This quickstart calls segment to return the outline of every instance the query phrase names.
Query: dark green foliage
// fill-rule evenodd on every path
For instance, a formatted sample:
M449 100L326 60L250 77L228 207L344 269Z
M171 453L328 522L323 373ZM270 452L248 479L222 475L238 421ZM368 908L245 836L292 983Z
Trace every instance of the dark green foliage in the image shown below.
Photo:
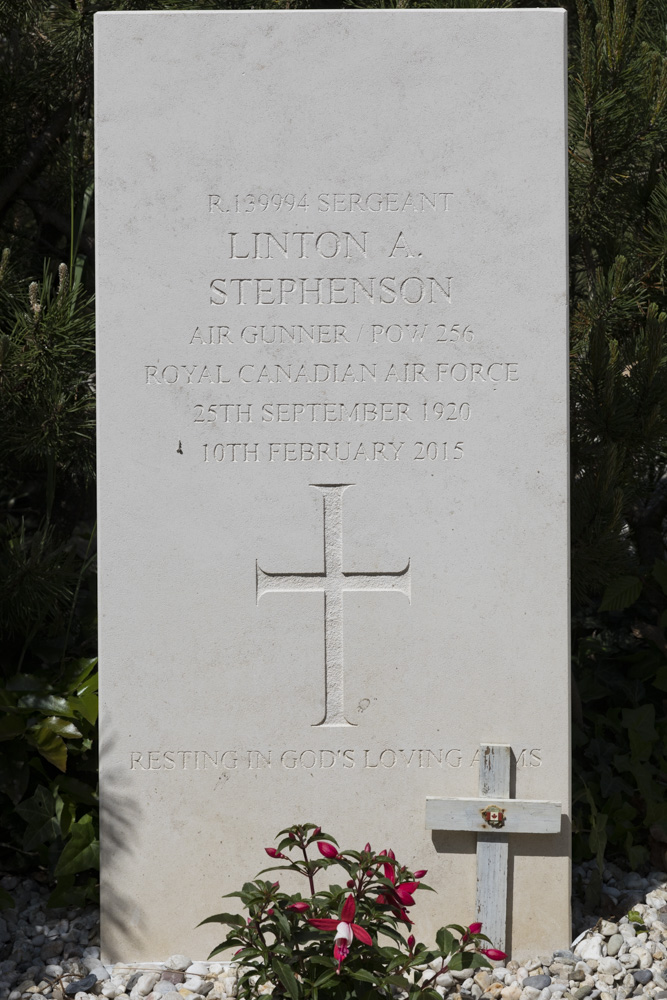
M17 869L44 865L57 880L60 894L94 892L96 802L95 609L93 305L94 267L92 30L95 11L262 8L288 10L326 6L305 0L269 0L231 4L185 0L0 0L0 252L0 431L0 820L3 830L0 865ZM665 759L667 676L667 557L664 522L667 511L667 359L665 275L667 252L667 0L568 0L570 60L570 239L573 637L576 854L623 856L631 863L667 867L667 764ZM342 7L515 7L560 5L532 0L422 0L347 0Z
M97 838L93 818L96 808L96 741L97 701L93 503L94 377L92 306L79 283L70 286L68 270L63 264L56 288L47 267L42 283L16 280L10 255L5 254L0 289L0 496L0 628L3 639L0 655L0 805L4 842L0 848L3 867L33 868L40 864L60 878L52 900L81 899L96 892L96 877L77 875L96 865ZM89 835L85 854L80 830Z
M633 868L645 862L664 870L667 841L666 670L665 613L667 609L664 520L667 510L667 303L664 280L667 243L667 90L666 3L578 1L571 34L570 133L572 511L575 793L575 855L624 855Z

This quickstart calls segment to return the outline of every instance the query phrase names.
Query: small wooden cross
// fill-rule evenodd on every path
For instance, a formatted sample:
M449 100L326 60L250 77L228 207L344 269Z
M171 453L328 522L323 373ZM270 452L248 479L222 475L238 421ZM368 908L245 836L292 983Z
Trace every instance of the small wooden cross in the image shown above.
M483 923L483 931L500 950L504 950L506 937L507 903L508 837L513 833L554 834L561 830L561 802L510 799L510 771L511 751L509 746L482 744L480 748L479 799L426 797L426 828L432 830L477 832L477 874L476 919Z

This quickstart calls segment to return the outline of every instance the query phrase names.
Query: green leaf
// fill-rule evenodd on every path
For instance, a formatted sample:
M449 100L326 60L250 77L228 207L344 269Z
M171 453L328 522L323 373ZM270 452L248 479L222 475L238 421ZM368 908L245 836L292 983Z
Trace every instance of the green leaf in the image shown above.
M328 969L318 977L312 985L313 989L318 988L335 979L337 974L335 968L331 969Z
M348 974L358 980L368 982L375 986L378 981L378 976L374 975L364 968L356 970L348 969ZM390 977L385 981L389 982L397 977Z
M439 950L448 955L453 949L454 939L452 934L443 927L441 927L436 934L436 943Z
M82 734L77 728L74 723L57 716L50 716L43 721L42 726L47 728L52 732L64 739L82 738Z
M67 797L77 804L93 807L95 810L98 806L98 797L95 788L81 780L65 774L57 776L54 783L54 788L58 789L62 795Z
M45 786L40 785L32 796L16 806L16 811L27 824L27 828L24 835L23 844L25 850L32 851L42 843L55 841L59 837L60 829L55 813L55 804L53 795Z
M54 695L25 694L18 701L18 707L40 712L50 715L56 715L73 718L75 714L74 709L70 702L70 699Z
M97 673L92 676L87 678L76 691L76 696L75 703L76 709L91 725L95 724L98 714L98 690L99 678Z
M274 958L274 960L272 964L276 974L285 988L286 988L293 1000L299 1000L300 992L298 983L290 967Z
M398 987L403 990L408 990L410 985L408 980L404 977L397 974L395 975L391 975L385 978L383 981L386 984L390 984Z
M233 926L242 927L246 927L246 922L241 914L236 914L225 912L210 916L201 921L197 926L201 926L208 923L218 923L229 924Z
M17 715L5 715L0 720L0 741L10 740L22 734L25 729L25 720Z
M45 759L64 772L67 764L67 748L62 738L49 727L45 722L37 726L32 727L26 731L26 738L29 744L35 747Z
M59 879L56 887L46 903L48 907L76 906L81 907L99 898L99 886L96 878L88 879L84 885L76 885L74 876L67 876Z
M291 931L290 925L285 915L276 909L273 915L273 919L276 923L284 935L289 938Z
M98 657L92 658L81 658L68 664L68 671L67 690L70 695L75 691L80 695L80 688L89 678L97 691L98 677L90 678L91 673L98 663Z
M72 825L69 838L62 852L55 869L55 876L72 875L90 868L99 868L99 842L96 837L91 816L86 815Z
M642 587L641 579L634 576L624 576L614 579L606 588L599 609L601 611L620 611L630 606L639 598Z
M4 910L9 909L15 908L16 904L13 898L9 892L2 888L0 888L0 912Z
M449 963L450 970L459 971L464 968L469 968L468 964L464 964L468 961L469 955L458 952L453 955Z

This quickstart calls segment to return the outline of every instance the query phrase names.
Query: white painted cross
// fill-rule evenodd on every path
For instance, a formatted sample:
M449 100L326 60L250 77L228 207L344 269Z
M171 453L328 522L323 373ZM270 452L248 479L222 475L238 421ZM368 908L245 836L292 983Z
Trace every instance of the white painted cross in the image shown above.
M325 711L323 720L315 726L349 726L344 711L343 636L343 591L397 591L404 594L410 599L410 560L402 571L382 573L343 572L342 494L351 484L322 485L312 484L313 488L321 490L323 495L324 570L320 573L267 573L256 564L257 580L256 584L257 602L266 592L322 592L324 596L325 682Z
M511 752L509 746L481 744L480 751L479 799L426 797L426 828L432 830L477 832L477 874L476 919L483 923L483 931L498 949L504 950L506 936L507 904L508 836L515 833L550 834L559 833L561 826L561 804L557 802L510 799L510 768Z

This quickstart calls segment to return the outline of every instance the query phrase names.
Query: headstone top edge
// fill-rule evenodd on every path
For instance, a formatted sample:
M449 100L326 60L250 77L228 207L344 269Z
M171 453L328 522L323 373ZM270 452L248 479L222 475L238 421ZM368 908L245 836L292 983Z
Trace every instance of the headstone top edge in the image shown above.
M442 8L401 8L381 10L375 9L363 9L355 10L336 8L323 8L316 10L305 10L285 11L258 9L242 10L184 10L98 11L93 14L94 22L122 18L126 19L157 18L198 17L251 17L261 15L279 18L287 15L292 16L317 18L327 14L337 14L347 18L388 16L402 17L408 15L429 18L443 16L450 19L472 15L477 18L484 16L488 17L535 14L541 17L558 15L567 16L567 10L563 6L552 8L500 8L492 9L458 8L454 9Z

